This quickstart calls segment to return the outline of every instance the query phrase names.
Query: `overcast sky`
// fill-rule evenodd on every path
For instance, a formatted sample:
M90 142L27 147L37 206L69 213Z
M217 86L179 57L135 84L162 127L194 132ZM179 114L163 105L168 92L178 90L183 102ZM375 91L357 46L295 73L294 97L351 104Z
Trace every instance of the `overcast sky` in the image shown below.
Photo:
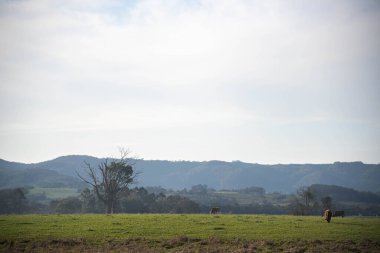
M328 163L336 161L362 161L368 163L380 163L380 1L352 0L284 1L194 0L142 1L46 0L0 1L0 158L20 162L38 162L64 155L84 154L102 157L118 155L118 147L122 146L130 149L133 154L145 159L190 160L236 160L269 164L280 163Z

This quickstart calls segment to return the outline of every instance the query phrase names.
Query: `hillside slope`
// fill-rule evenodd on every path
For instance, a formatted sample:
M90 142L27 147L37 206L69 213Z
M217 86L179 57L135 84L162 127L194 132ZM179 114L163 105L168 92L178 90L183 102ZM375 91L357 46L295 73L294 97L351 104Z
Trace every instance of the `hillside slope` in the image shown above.
M300 186L316 184L338 185L364 191L380 192L380 164L364 164L360 162L345 163L337 162L333 164L290 164L266 165L238 162L210 161L199 162L181 161L135 160L135 169L141 173L138 178L138 185L147 186L160 186L175 189L189 188L194 185L204 184L216 189L236 189L254 186L264 187L268 191L293 192ZM54 178L49 170L57 173L56 178L60 177L59 182L66 181L71 184L77 183L78 179L76 172L84 173L84 162L88 162L94 167L105 159L88 156L73 156L61 157L48 161L32 164L17 163L0 160L0 187L3 188L7 186L6 182L15 181L14 177L23 177L30 169L38 170L39 176L29 178L29 185L33 185L33 180L41 181L41 177L50 176L49 182L54 183Z

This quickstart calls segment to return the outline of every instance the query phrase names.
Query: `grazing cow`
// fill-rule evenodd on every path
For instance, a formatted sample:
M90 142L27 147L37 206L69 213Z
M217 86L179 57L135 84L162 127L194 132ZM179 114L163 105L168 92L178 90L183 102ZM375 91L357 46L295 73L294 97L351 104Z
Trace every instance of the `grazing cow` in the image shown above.
M330 223L332 215L332 211L328 209L326 209L324 213L324 219L329 223Z
M335 211L333 217L342 217L343 219L344 215L344 211Z
M214 207L210 210L210 214L219 214L220 212L220 208L218 207Z

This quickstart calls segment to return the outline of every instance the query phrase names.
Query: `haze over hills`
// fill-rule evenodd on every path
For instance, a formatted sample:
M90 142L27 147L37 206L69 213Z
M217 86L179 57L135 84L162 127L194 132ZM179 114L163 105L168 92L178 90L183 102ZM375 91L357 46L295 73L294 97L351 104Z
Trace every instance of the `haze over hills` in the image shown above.
M239 189L252 186L259 186L265 188L269 192L293 192L299 187L315 184L338 185L362 191L380 192L380 164L364 164L360 162L338 162L331 164L288 164L266 165L240 162L208 161L198 162L192 161L134 160L136 170L140 172L138 179L138 186L161 186L165 188L178 189L189 188L194 185L205 184L212 188L219 189ZM85 160L94 167L105 159L88 156L73 155L60 157L44 162L32 164L26 164L6 161L0 159L0 188L5 188L27 186L38 186L45 187L55 185L73 187L78 187L82 184L75 172L83 173Z

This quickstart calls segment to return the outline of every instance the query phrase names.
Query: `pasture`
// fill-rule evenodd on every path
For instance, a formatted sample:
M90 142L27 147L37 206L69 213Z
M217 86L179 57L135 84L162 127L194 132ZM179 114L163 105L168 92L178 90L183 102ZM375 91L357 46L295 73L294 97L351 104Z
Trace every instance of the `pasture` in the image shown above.
M80 195L80 194L77 189L73 188L46 188L34 187L30 189L27 195L33 196L34 195L39 195L43 194L49 199L59 199L76 196Z
M4 252L16 252L20 251L37 252L55 252L58 248L62 251L74 251L91 252L95 251L116 252L258 252L322 252L326 251L343 252L355 252L359 251L380 252L380 218L351 217L335 218L328 224L321 217L311 216L240 215L138 214L116 214L112 215L94 214L81 214L79 215L8 215L0 216L0 250Z

